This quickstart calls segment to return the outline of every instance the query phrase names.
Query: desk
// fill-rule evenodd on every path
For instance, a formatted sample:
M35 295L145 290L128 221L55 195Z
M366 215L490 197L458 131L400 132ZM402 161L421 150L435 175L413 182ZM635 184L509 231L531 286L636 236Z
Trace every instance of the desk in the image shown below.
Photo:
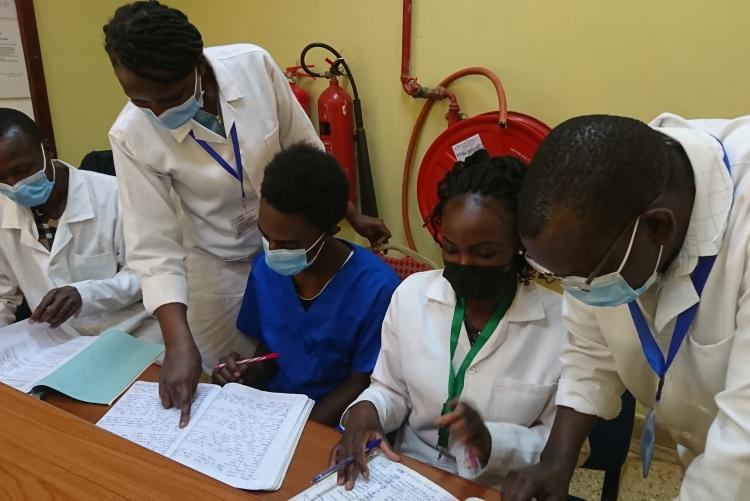
M69 420L79 423L80 431L87 434L106 435L108 444L116 444L130 454L137 448L136 458L146 457L150 460L146 464L164 464L175 475L199 481L204 486L203 490L195 490L186 483L183 490L191 492L183 499L194 499L199 492L204 499L209 493L208 488L223 488L221 494L211 493L216 499L238 499L286 500L307 488L312 477L327 466L329 451L340 435L332 429L314 422L308 422L305 427L291 464L280 490L273 492L243 492L224 485L213 479L108 433L90 426L86 427L83 420L94 423L104 415L110 407L81 403L60 395L50 395L45 401L49 404L76 416L80 419L69 416ZM408 458L402 458L405 464L462 499L473 496L489 501L500 501L499 492ZM151 499L155 498L154 493L168 493L171 499L179 499L165 481L144 485L141 481L142 475L132 472L129 477L139 479L138 492L151 491ZM142 375L141 380L154 381L158 380L159 367L153 365ZM130 493L117 489L118 493L126 496ZM0 423L0 430L9 429ZM162 474L153 474L155 478L160 478ZM58 414L64 414L57 409L53 409ZM6 456L0 454L0 461ZM1 401L0 408L6 407ZM81 457L91 457L89 453ZM103 455L104 450L100 450L99 454ZM113 466L114 471L119 467ZM150 498L141 496L140 499Z
M8 387L0 383L0 499L32 501L54 499L63 499L75 501L125 499L139 500L172 499L257 499L250 494L243 493L98 428L77 417Z

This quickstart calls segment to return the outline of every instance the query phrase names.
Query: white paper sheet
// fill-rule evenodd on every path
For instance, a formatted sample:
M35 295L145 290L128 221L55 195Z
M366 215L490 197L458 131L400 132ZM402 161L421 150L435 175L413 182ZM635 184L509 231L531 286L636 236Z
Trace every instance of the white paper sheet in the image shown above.
M180 412L161 408L157 384L137 382L97 424L101 427L232 486L252 490L274 490L280 487L312 406L312 401L304 395L277 394L265 392L237 384L229 384L221 388L214 385L199 385L198 395L193 405L190 424L183 430L175 429Z
M336 475L332 475L295 497L290 501L355 501L365 499L369 501L401 501L407 499L417 499L421 501L457 501L459 500L436 484L401 463L392 461L380 454L375 454L369 462L369 481L359 478L356 482L354 487L350 492L341 486L337 486Z
M70 336L60 329L50 329L47 324L30 324L25 320L0 329L0 381L23 392L29 392L37 382L49 375L97 339L92 336Z
M25 63L25 58L19 29L18 20L0 19L0 98L25 98L30 97L30 90Z
M180 410L176 408L166 409L162 406L158 391L158 383L137 381L130 389L97 424L98 426L160 454L165 455L184 437L210 403L221 390L218 386L207 384L199 384L192 404L190 424L185 428L179 428Z
M279 472L285 469L284 461L288 455L286 448L289 435L295 435L295 427L309 400L306 396L268 393L238 384L227 384L170 455L175 460L235 487L256 490L275 489L280 485Z

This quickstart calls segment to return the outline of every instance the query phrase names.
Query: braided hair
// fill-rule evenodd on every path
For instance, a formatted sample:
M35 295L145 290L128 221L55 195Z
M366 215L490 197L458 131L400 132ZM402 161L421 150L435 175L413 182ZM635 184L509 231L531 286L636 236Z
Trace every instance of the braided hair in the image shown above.
M523 162L511 156L490 157L487 151L483 149L474 153L463 161L458 161L438 185L438 203L427 218L425 223L438 244L443 211L450 200L456 197L475 194L501 202L516 219L518 212L518 194L521 188L527 168ZM522 254L514 253L512 264L520 283L527 284L534 276L534 271L527 263Z
M121 64L140 77L153 81L166 82L174 82L187 76L197 65L203 50L203 42L200 32L181 11L162 4L155 0L135 2L118 7L110 21L103 27L105 38L105 49L116 65Z

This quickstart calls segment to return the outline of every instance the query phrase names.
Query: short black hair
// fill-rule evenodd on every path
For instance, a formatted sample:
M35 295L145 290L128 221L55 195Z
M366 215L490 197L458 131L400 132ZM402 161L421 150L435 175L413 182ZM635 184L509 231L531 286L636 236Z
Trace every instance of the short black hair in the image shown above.
M15 131L19 131L35 143L42 143L43 139L42 132L35 122L28 116L22 112L11 108L0 108L0 138L4 137L11 132Z
M456 162L453 168L447 173L438 186L438 202L426 219L426 223L433 236L438 243L443 210L450 200L456 197L475 194L498 201L516 218L518 214L518 195L528 168L521 160L511 156L490 157L489 153L482 148L464 160ZM521 282L528 283L532 271L522 255L516 254L514 258L513 266Z
M261 187L261 197L275 209L286 214L303 216L307 221L322 231L330 231L343 219L348 202L349 188L347 177L339 164L334 157L307 143L299 142L277 153L266 168Z
M105 49L116 64L121 64L140 77L154 81L173 82L185 77L197 66L203 50L203 40L200 32L180 10L169 7L154 0L132 2L119 7L103 29L105 36Z
M681 185L692 180L689 161L678 143L636 119L609 115L588 115L569 119L552 130L542 143L532 160L526 179L519 196L519 230L521 235L528 238L537 238L556 210L566 209L595 227L611 226L616 229L623 227L663 191L673 185L673 179L678 179ZM688 167L674 166L677 161Z

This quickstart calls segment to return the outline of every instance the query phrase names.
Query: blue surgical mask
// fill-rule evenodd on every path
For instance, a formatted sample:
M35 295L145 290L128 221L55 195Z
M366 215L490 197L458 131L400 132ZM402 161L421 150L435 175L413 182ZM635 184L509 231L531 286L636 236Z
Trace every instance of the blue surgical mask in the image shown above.
M150 109L141 107L140 109L156 124L170 129L177 129L192 119L203 106L203 91L200 82L200 77L197 73L197 67L195 73L196 79L194 93L183 103L177 106L167 109L157 116Z
M629 257L633 244L639 221L636 221L627 251L617 271L593 279L590 284L584 286L586 279L581 277L567 277L561 281L566 292L587 305L601 307L614 307L626 304L635 300L657 281L658 269L660 263L664 246L660 246L656 264L652 274L642 286L637 289L633 289L624 278L621 273Z
M322 234L320 238L307 249L284 249L270 250L270 244L266 238L262 237L263 247L267 266L279 274L286 276L293 276L305 270L316 260L325 244L321 245L320 248L313 258L308 261L307 257L307 253L315 247L324 238L326 234Z
M49 198L55 182L56 172L53 165L52 168L53 178L50 182L46 175L47 163L44 147L42 145L43 161L43 168L32 175L17 182L13 187L0 182L0 192L18 205L26 207L36 207L45 204Z

